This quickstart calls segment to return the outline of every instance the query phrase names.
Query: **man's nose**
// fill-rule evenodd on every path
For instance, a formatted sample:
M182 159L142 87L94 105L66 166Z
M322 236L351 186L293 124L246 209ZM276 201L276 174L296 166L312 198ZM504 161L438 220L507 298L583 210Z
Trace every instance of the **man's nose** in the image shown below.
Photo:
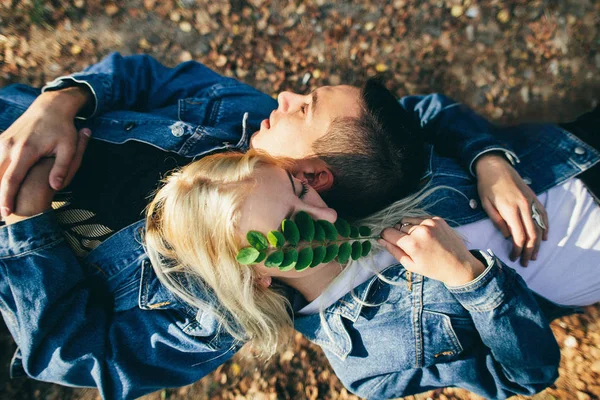
M302 101L302 96L292 92L285 91L278 94L278 110L282 112L286 112L293 111Z

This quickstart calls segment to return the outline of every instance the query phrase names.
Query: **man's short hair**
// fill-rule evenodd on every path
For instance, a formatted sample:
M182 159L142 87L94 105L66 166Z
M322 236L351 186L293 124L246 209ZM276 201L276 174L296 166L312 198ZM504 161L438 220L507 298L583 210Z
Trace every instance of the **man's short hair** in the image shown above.
M398 102L395 96L375 77L366 82L361 91L361 113L358 118L348 117L338 118L333 120L327 133L313 144L313 150L317 156L327 163L334 177L334 181L331 189L321 194L325 201L341 215L350 218L360 218L368 215L417 190L423 172L424 144L423 139L414 128L413 118Z

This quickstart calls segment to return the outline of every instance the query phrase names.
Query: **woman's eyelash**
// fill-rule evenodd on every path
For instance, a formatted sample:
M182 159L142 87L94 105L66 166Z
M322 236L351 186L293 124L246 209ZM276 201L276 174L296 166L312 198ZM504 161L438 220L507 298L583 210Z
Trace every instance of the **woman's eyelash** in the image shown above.
M305 181L301 181L302 187L302 188L301 192L298 197L301 199L307 194L308 190L309 190L308 185Z

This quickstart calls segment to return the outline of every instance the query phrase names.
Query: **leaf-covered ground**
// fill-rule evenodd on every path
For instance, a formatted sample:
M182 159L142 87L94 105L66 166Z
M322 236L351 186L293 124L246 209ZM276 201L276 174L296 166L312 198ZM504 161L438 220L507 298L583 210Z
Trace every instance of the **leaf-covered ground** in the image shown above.
M541 1L402 0L314 1L240 0L131 0L116 2L93 0L0 0L0 86L18 82L39 86L57 76L81 69L112 51L151 54L168 65L195 59L222 73L240 79L272 95L287 89L305 93L318 86L343 83L359 84L373 74L383 74L399 96L439 91L458 99L500 124L527 121L566 121L592 108L600 100L600 2L589 0ZM215 398L292 399L353 399L335 377L321 351L298 335L287 351L264 363L245 351L201 381L185 388L156 392L147 399ZM584 315L562 318L551 325L563 349L559 381L534 399L600 399L600 306L591 306ZM8 380L8 364L15 346L4 326L0 331L0 399L90 399L98 397L95 390L72 389L28 380ZM477 399L465 390L446 389L415 396L420 399ZM533 262L530 268L542 268Z

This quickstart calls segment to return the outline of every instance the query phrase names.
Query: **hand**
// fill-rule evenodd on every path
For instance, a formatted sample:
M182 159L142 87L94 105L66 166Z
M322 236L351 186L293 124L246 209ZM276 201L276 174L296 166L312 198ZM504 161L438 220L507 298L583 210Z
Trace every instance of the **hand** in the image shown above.
M382 245L408 270L442 282L450 286L458 286L470 282L482 273L485 269L484 265L469 252L461 239L444 220L438 217L429 219L413 218L405 218L401 221L405 226L398 225L394 228L386 228L382 233L382 238L377 241Z
M87 139L91 133L86 129L77 134L73 121L79 109L83 107L89 98L84 89L75 87L53 92L42 93L23 114L0 136L0 212L3 217L7 216L13 211L14 200L19 188L30 168L43 157L56 157L48 178L51 187L58 190L68 184L79 167L81 159L87 140L79 140L82 138Z
M478 192L484 209L497 228L501 231L505 238L513 237L513 248L509 257L513 261L521 257L520 263L523 267L527 266L530 260L536 260L539 251L541 240L548 240L549 222L547 212L534 193L519 175L517 171L501 156L493 154L481 156L475 166L478 183ZM541 216L546 229L542 230L535 222L532 216L532 206L534 202Z

